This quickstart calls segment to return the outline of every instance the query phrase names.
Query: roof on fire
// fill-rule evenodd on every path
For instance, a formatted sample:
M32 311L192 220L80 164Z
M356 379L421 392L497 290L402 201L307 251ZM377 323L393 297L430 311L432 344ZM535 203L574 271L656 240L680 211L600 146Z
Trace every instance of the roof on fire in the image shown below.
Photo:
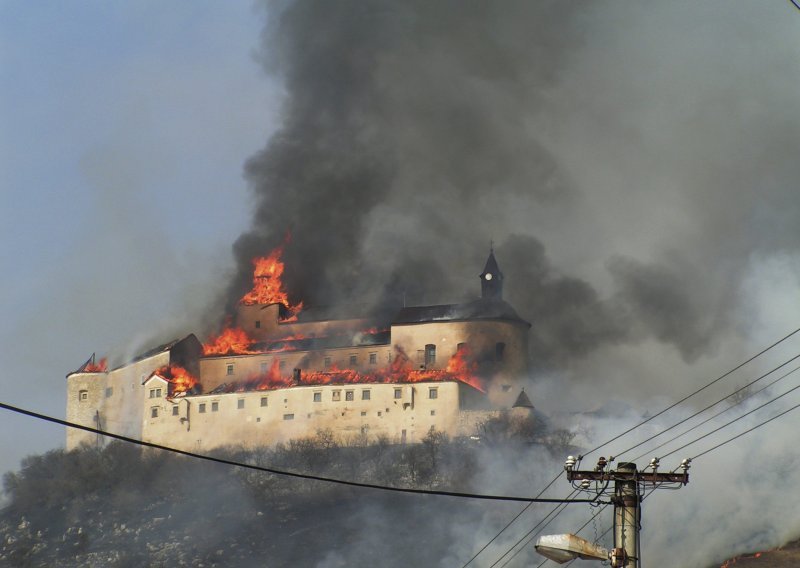
M497 299L483 298L469 303L411 307L402 308L392 321L393 324L406 324L427 322L469 320L505 320L524 324L530 327L530 323L520 318L512 306L503 300Z

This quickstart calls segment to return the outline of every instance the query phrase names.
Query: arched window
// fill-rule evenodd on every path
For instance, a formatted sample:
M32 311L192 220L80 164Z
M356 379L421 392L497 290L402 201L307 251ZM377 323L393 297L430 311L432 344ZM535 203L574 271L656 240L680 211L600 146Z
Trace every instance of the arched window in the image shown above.
M425 347L425 366L428 367L435 365L436 355L436 345L432 344L427 344Z

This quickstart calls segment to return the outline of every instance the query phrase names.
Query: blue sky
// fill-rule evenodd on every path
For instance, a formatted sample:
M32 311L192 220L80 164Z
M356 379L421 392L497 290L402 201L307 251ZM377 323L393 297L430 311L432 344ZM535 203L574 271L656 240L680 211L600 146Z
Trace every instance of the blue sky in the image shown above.
M264 75L254 56L265 17L248 0L231 2L0 2L0 262L3 268L0 332L3 366L3 400L58 415L64 412L64 375L94 351L135 350L150 336L160 336L213 294L231 266L230 245L249 223L247 189L242 176L242 162L264 144L278 117L281 89ZM0 437L0 469L12 468L20 457L61 444L64 436L60 429L0 414L0 430L14 434Z

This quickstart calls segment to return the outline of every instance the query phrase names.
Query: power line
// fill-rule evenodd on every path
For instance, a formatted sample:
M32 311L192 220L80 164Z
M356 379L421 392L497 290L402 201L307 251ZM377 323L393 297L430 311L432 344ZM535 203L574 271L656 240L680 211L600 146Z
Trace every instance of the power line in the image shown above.
M513 518L479 550L461 567L465 568L470 564L489 546L523 514L533 505L533 502L529 503ZM558 480L561 475L560 471L536 496L538 498L545 492Z
M800 10L800 4L797 3L796 0L790 0L791 3L799 10Z
M590 450L584 454L584 457L592 453L640 427L645 424L662 415L725 378L796 334L800 331L800 327L790 333L749 358L732 369L676 402L607 441Z
M682 446L670 452L662 457L667 457L723 429L737 421L753 413L798 389L799 385L772 399L750 411L709 432ZM734 437L715 447L702 453L694 457L698 457L726 444L778 418L799 407L800 403L779 414Z
M694 418L706 411L723 402L729 398L741 392L797 359L800 358L800 353L781 364L731 393L680 421L621 452L615 455L616 459L632 450L637 448ZM797 370L797 368L778 379L769 385L770 386L789 375Z
M725 413L735 408L740 405L745 401L772 387L778 382L798 371L800 367L796 367L755 392L749 394L741 400L709 417L681 433L671 438L630 460L634 462L678 439L704 425ZM696 416L696 414L683 421L685 422ZM663 433L669 430L665 430Z
M586 503L595 502L595 499L580 499L568 500L480 494L457 492L394 487L350 481L259 466L187 451L137 439L70 422L0 402L0 408L38 419L72 428L94 433L125 442L212 462L289 477L342 485L359 488L414 494L456 497L483 500L527 502L557 503L565 506L570 503Z

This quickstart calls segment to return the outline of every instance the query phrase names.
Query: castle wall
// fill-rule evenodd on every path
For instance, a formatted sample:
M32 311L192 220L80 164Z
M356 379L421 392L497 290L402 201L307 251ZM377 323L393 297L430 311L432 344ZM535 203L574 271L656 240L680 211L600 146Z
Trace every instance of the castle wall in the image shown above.
M291 376L293 368L311 371L324 371L334 367L341 369L353 369L362 372L367 372L388 366L394 357L393 349L385 345L370 345L308 351L288 351L248 355L215 356L200 359L200 381L205 392L209 391L224 383L245 381L268 372L277 360L281 376ZM375 354L375 363L370 363L370 354ZM355 357L355 364L351 364L351 357ZM330 366L326 366L326 359L330 359Z
M73 373L67 377L67 420L84 425L139 439L142 433L141 428L143 409L143 381L158 368L170 364L171 356L170 351L165 351L104 373ZM97 435L72 428L67 428L66 446L69 451L84 443L98 443ZM86 392L85 399L81 395L82 390Z
M452 436L461 435L464 423L459 412L462 391L471 387L453 381L406 384L377 384L301 386L278 390L183 397L176 400L143 398L145 412L142 427L143 440L188 450L207 449L231 445L251 447L268 446L314 435L317 430L330 430L340 442L351 442L364 436L368 441L383 436L396 443L421 441L432 428ZM149 390L165 382L154 377L146 386L145 396L149 396Z
M448 321L405 324L393 324L391 328L392 342L406 353L417 368L426 367L425 352L426 345L436 345L435 363L427 367L437 369L446 369L449 359L457 352L459 343L465 343L470 351L470 358L478 362L478 372L486 381L490 401L497 406L508 407L513 403L517 390L513 386L519 378L525 375L528 369L527 347L528 343L528 329L527 324L504 320L474 320L470 321ZM498 354L498 344L503 344L502 354Z
M314 335L320 336L347 331L357 332L369 326L368 320L360 318L337 320L314 321L302 322L281 320L282 308L281 304L257 304L251 305L239 304L237 308L236 325L257 341L272 340L295 335L309 336Z

